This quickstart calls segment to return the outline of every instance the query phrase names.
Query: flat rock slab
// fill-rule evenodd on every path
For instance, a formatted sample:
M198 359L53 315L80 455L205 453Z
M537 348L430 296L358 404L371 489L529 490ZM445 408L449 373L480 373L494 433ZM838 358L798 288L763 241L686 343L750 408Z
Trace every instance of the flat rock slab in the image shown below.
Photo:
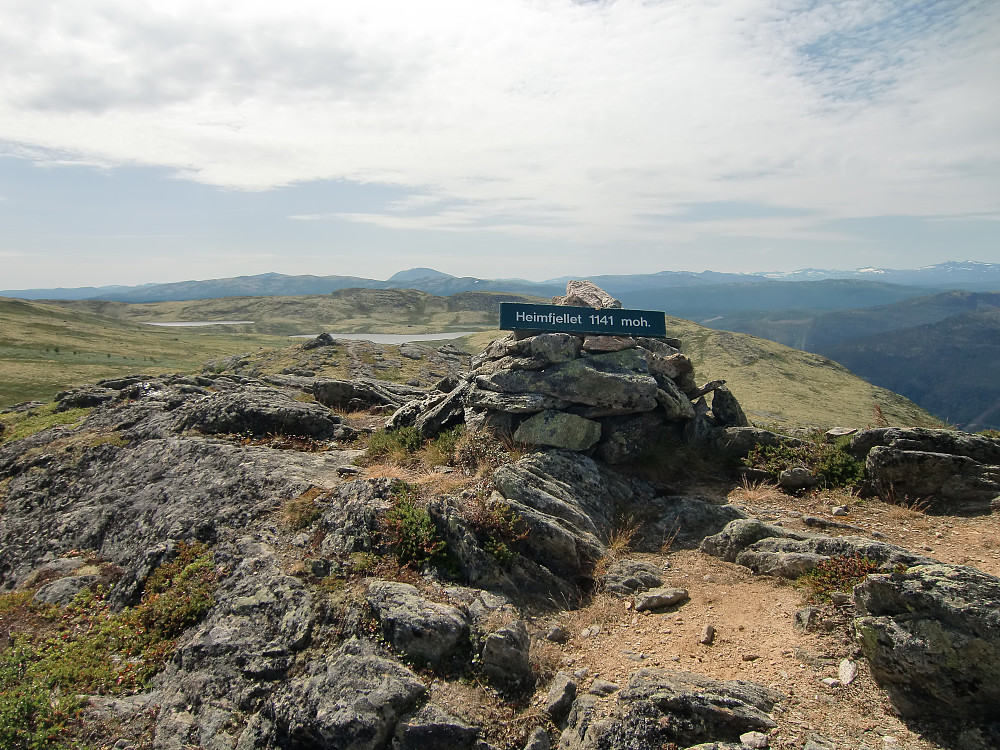
M769 714L781 696L755 683L744 681L719 681L698 674L658 669L641 669L632 676L627 687L615 694L614 699L602 699L588 694L577 699L558 746L562 750L595 750L607 748L632 748L689 747L698 743L729 742L740 748L739 737L749 731L766 732L777 725Z
M688 590L680 588L657 588L638 594L635 598L635 611L654 611L662 609L687 601L689 597Z

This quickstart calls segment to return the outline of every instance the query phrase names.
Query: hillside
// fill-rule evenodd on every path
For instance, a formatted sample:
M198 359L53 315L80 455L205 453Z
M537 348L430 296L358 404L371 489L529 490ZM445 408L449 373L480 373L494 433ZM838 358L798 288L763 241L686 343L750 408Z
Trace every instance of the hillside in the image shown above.
M718 317L708 323L715 328L749 333L834 359L865 379L903 395L950 422L970 430L1000 427L998 376L1000 336L996 321L1000 306L1000 292L977 293L954 291L874 307L817 314L815 310L737 313Z
M965 430L1000 429L1000 306L957 315L936 323L895 330L889 335L869 336L838 343L824 348L829 355L869 381L903 394L918 404Z
M538 299L516 295L486 292L470 292L443 297L416 290L391 290L348 288L321 295L254 297L228 297L213 299L133 304L118 302L84 301L58 304L132 322L155 322L221 320L254 320L245 330L268 335L315 335L322 331L334 331L342 333L430 333L474 330L496 325L499 302L507 301L530 302Z
M453 344L476 352L496 335L496 311L499 301L532 299L491 293L466 293L444 298L411 290L348 290L322 296L241 298L136 305L91 301L50 304L10 300L0 310L0 330L7 330L0 352L0 404L47 398L67 387L137 372L198 371L209 360L220 361L233 354L248 353L242 362L270 374L306 368L328 377L343 377L376 359L383 364L377 376L405 381L420 373L416 362L400 355L398 347L349 346L341 356L316 363L286 336L318 332L426 333L490 328ZM753 337L709 329L679 318L669 318L668 332L684 340L684 350L692 359L698 372L725 379L757 424L790 427L814 427L844 424L863 426L876 423L876 403L893 425L934 426L940 421L894 393L872 386L826 358ZM142 325L138 321L174 321L178 320L254 320L253 325L206 328L164 328Z
M284 344L287 339L214 329L164 329L96 314L84 308L0 298L0 406L31 400L49 400L60 390L106 378L141 372L171 372L196 370L206 359L265 346Z

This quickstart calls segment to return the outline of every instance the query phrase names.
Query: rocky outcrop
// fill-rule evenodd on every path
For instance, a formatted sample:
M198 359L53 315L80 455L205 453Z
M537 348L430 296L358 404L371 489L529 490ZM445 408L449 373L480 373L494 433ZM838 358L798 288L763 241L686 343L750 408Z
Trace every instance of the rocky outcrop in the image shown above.
M739 519L730 523L719 533L705 538L700 547L703 552L749 568L757 574L796 578L813 569L820 561L836 557L854 557L865 558L876 563L884 570L889 570L899 565L906 566L932 563L936 561L896 546L859 536L833 536L797 533L753 519Z
M1000 440L980 435L972 435L956 431L913 428L884 428L859 432L852 437L851 448L855 455L865 460L866 490L872 494L878 494L894 502L920 503L930 511L940 513L980 513L1000 510Z
M935 563L914 566L891 574L871 576L853 591L859 616L854 623L874 678L888 693L894 706L902 715L913 718L955 720L983 725L1000 720L1000 587L1000 579L970 567Z
M651 450L665 430L699 443L708 440L715 431L730 426L745 426L749 423L735 398L724 386L724 381L713 381L699 388L695 383L692 362L679 351L679 340L640 337L518 332L492 342L470 361L472 368L462 384L446 398L426 396L400 406L387 423L389 429L413 425L426 437L432 437L442 428L463 420L470 431L489 431L499 436L507 435L526 445L587 452L610 464L623 464ZM589 282L569 282L566 296L556 298L557 304L620 308L620 303ZM707 394L712 397L712 412L703 399Z
M658 669L642 669L635 673L626 687L607 699L590 693L576 698L558 745L559 750L583 750L668 747L688 747L705 742L731 742L739 748L740 735L753 730L767 731L777 725L770 714L782 696L755 683L743 681L717 681L696 674Z

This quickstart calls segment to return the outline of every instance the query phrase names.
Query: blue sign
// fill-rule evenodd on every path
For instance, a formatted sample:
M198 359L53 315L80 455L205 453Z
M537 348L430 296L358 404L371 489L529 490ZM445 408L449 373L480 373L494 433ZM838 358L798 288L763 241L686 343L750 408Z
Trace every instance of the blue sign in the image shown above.
M608 308L573 307L554 305L542 305L500 302L500 329L507 330L602 334L607 335L626 335L656 337L666 337L665 314L661 311L632 310Z

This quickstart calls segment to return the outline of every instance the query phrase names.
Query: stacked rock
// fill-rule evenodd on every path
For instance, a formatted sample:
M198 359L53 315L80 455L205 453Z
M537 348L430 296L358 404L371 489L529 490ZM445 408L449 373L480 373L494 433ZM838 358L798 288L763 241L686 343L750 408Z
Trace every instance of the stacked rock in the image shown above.
M702 397L713 390L726 405L727 424L747 422L735 400L723 386L723 381L714 381L699 389L695 383L692 363L680 350L679 340L622 336L516 332L493 342L472 361L472 369L462 393L465 421L470 432L486 429L496 433L512 435L517 442L577 451L591 451L607 463L620 463L633 458L652 447L666 428L692 434L688 423L700 419L707 431L716 428ZM588 282L569 282L566 296L555 299L557 304L621 307L619 302Z

